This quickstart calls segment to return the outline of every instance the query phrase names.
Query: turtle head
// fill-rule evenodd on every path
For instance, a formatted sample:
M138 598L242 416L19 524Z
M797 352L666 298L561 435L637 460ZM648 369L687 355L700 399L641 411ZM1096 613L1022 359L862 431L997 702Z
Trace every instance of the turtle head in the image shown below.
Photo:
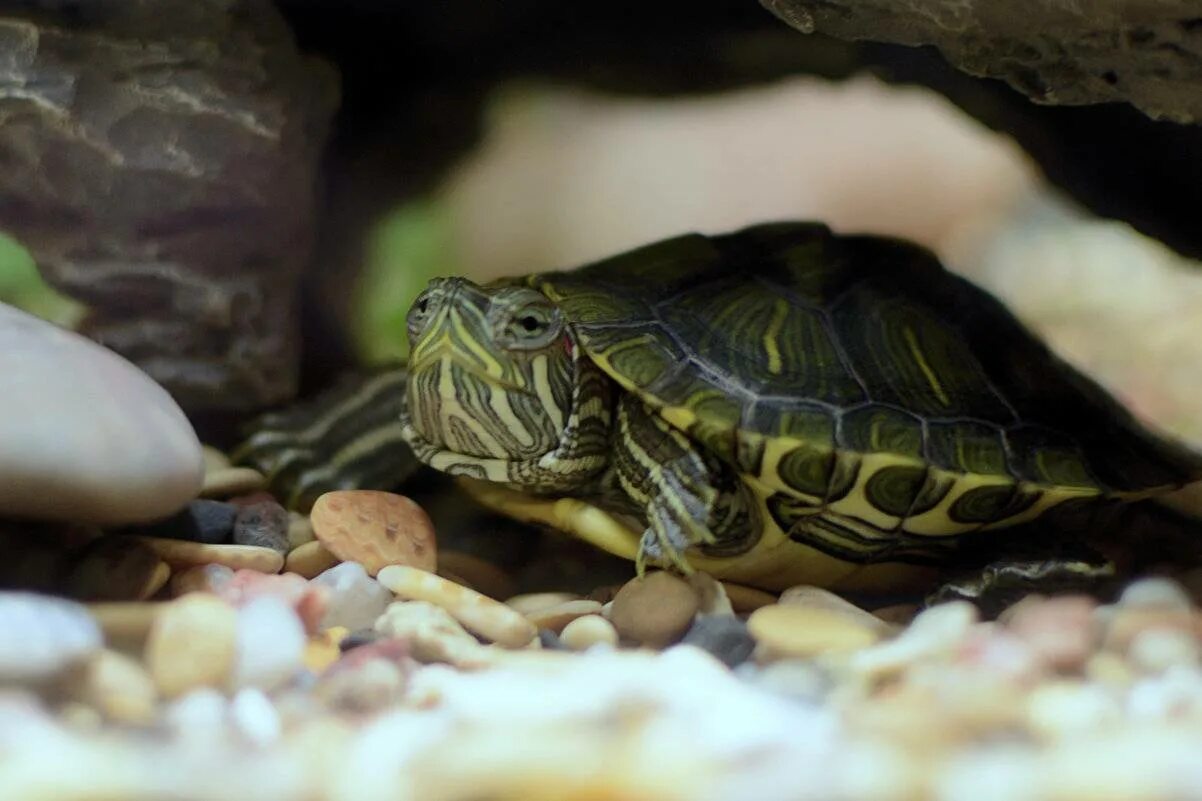
M413 304L407 317L410 344L406 435L420 457L441 468L433 456L441 453L443 460L469 457L448 463L451 467L469 464L473 459L504 463L534 460L558 448L570 416L576 375L573 338L556 305L543 294L527 286L479 286L463 278L435 279ZM464 468L453 472L478 472Z

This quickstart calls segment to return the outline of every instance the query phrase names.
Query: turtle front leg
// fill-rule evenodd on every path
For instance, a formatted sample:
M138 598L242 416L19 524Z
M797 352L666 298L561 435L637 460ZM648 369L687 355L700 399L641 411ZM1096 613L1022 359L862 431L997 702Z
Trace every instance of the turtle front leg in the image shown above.
M649 562L672 565L684 572L692 572L684 553L689 547L700 545L728 551L734 543L753 539L752 519L739 482L728 467L701 449L637 399L626 397L619 402L614 447L614 468L619 486L632 505L642 512L647 524L636 563L640 575Z

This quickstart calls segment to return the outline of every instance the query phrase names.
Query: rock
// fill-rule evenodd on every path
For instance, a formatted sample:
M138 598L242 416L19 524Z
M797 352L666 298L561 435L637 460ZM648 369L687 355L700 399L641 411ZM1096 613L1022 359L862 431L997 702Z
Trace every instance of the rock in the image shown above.
M353 631L348 634L340 641L339 646L340 650L344 653L350 650L368 645L377 641L384 635L377 631L373 629L364 629Z
M219 501L199 499L191 502L177 514L151 525L129 530L129 533L163 538L184 540L209 544L225 544L231 541L234 525L238 510L234 505Z
M290 552L316 539L308 516L289 510L288 540Z
M615 597L608 617L622 637L650 647L664 647L681 638L691 625L699 607L699 598L687 582L666 571L656 571L634 579L625 584Z
M284 568L287 572L296 574L312 579L327 570L331 569L340 563L339 558L326 549L321 542L315 540L299 546L291 551L286 558Z
M735 615L734 609L723 585L707 573L699 571L685 577L698 598L698 615Z
M321 573L313 579L312 584L328 589L326 613L320 625L324 628L339 626L351 631L372 628L376 620L394 600L393 594L377 581L369 576L360 564L353 562L343 562Z
M1153 577L1141 579L1133 582L1124 589L1117 602L1117 607L1128 608L1157 609L1171 611L1189 612L1191 608L1191 599L1185 590L1176 582L1166 578Z
M869 676L882 676L895 673L923 659L933 659L950 656L965 639L979 619L979 610L967 601L953 601L931 607L920 613L898 637L858 652L852 657L851 664L854 669Z
M777 596L762 590L744 585L721 581L725 593L735 612L742 614L752 612L761 607L771 605L777 602Z
M681 641L685 645L695 646L711 654L724 664L733 668L749 659L755 648L756 642L750 633L747 624L736 617L723 615L699 615Z
M13 154L0 181L0 196L7 198L0 225L25 244L50 283L89 305L84 332L136 360L190 409L255 408L289 398L295 391L297 344L297 280L312 253L317 168L337 94L337 78L323 63L300 54L292 33L271 5L237 6L169 0L163 3L91 3L83 20L57 3L5 8L0 20L0 51L8 54L0 84L0 151ZM69 391L79 392L78 374L68 369ZM53 180L44 180L48 163L60 165Z
M155 719L158 694L154 681L141 663L124 654L111 650L102 650L89 660L79 687L76 691L79 700L95 708L107 719L121 723L143 725L150 723Z
M1199 661L1199 644L1192 632L1165 628L1153 628L1141 631L1133 637L1128 648L1128 658L1132 665L1147 673L1162 673L1174 667L1195 667Z
M5 379L0 399L0 516L65 521L113 526L144 522L172 514L197 494L203 475L203 461L199 442L188 420L170 396L137 368L104 347L0 303L0 375Z
M341 645L348 635L347 629L340 627L331 627L309 637L304 650L303 661L305 667L312 672L320 674L337 661L341 656L344 650Z
M222 450L206 444L202 446L202 453L205 476L228 468L232 466L230 459Z
M247 467L228 467L217 471L206 472L200 493L202 498L213 499L227 499L232 497L256 492L263 489L266 485L266 478L260 471Z
M53 678L74 665L82 663L99 651L102 645L101 629L84 606L71 601L29 593L0 591L0 682L39 682Z
M458 551L440 550L437 557L438 572L441 576L445 571L461 577L474 589L492 598L500 600L511 596L515 590L515 580L499 567L475 555Z
M216 590L216 594L236 607L242 607L259 598L272 597L280 600L292 608L305 626L307 632L312 633L317 631L326 612L328 603L328 588L313 584L297 574L269 574L251 570L238 570Z
M538 610L538 611L526 616L537 628L549 630L558 634L573 621L584 616L596 616L600 614L602 609L602 604L589 600L576 600Z
M1031 597L1007 609L1001 617L1007 627L1028 645L1038 657L1054 670L1073 671L1081 669L1095 648L1100 633L1093 617L1098 602L1086 596L1061 596L1045 599Z
M165 585L170 576L170 569L149 547L135 540L120 536L103 536L91 542L74 556L74 565L61 588L74 598L89 601L143 600L153 595Z
M885 623L903 627L908 625L921 609L916 603L901 603L882 607L872 610L872 614Z
M444 662L459 666L476 666L490 663L485 648L444 608L422 601L393 602L376 622L375 628L381 635L406 642L413 658L421 662ZM378 642L355 649L352 653L380 646Z
M619 641L619 635L613 624L600 615L590 614L572 620L561 630L559 638L562 645L573 651L582 651L597 645L616 647Z
M304 626L292 607L285 601L275 596L266 595L255 597L238 610L236 628L236 654L229 682L230 686L237 689L252 687L270 691L288 681L302 668L306 639Z
M223 686L231 672L236 652L238 615L230 605L214 596L202 593L191 593L167 604L153 620L145 647L145 662L160 693L168 698L176 698L196 688Z
M269 500L241 507L237 512L233 527L233 542L237 544L271 548L286 556L290 550L288 534L289 522L288 511L279 504Z
M333 670L315 687L315 695L336 710L353 714L366 714L378 712L401 701L405 687L405 675L401 668L392 661L381 658L374 658L348 668L340 670Z
M286 560L283 555L271 549L244 545L216 545L152 537L137 537L139 541L145 543L162 559L174 568L178 569L209 564L220 564L236 569L248 569L268 573L278 573Z
M544 609L581 599L579 595L573 593L559 592L540 592L536 593L527 593L510 597L504 603L521 614L528 617Z
M378 581L403 600L419 600L434 604L445 610L464 626L488 640L509 648L519 648L527 645L537 634L536 627L520 614L505 604L416 568L390 564L379 572Z
M1114 696L1102 686L1077 681L1062 680L1049 682L1032 689L1026 705L1027 725L1040 737L1059 739L1067 736L1085 734L1111 728L1122 721L1122 711Z
M142 651L155 620L169 604L157 602L106 602L89 604L87 611L102 630L106 644L111 647L130 653Z
M757 643L763 646L770 657L811 657L827 653L843 653L863 649L875 643L880 637L879 628L841 612L818 607L778 604L757 609L748 619L748 630Z
M213 564L207 564L188 568L173 575L170 582L172 597L178 597L190 592L207 592L217 594L225 584L231 580L235 573L234 569L225 565Z
M778 602L783 605L792 605L827 610L846 617L876 631L879 635L884 636L894 633L896 629L872 613L859 607L834 593L819 587L799 585L785 590L780 596Z
M234 695L229 708L231 722L246 741L256 748L265 748L279 741L282 731L282 725L279 714L269 698L260 690L251 688L240 690Z
M437 555L433 525L421 507L406 497L385 492L364 490L326 492L316 500L310 515L316 537L330 551L344 561L360 562L371 576L387 565L405 565L428 571L435 571Z

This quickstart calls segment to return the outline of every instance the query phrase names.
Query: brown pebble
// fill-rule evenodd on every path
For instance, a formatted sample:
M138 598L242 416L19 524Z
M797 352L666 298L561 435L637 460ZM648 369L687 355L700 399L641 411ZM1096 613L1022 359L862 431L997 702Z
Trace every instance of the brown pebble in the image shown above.
M565 626L560 634L560 640L563 645L571 650L581 651L600 644L615 646L619 643L619 635L613 624L599 615L586 615L574 619Z
M205 593L192 593L169 603L154 620L145 646L145 662L160 692L167 697L177 697L197 687L218 687L224 684L233 666L236 653L237 614L233 607L216 597Z
M722 586L735 612L740 614L752 612L762 607L777 603L777 596L763 590L735 583L723 581Z
M511 596L515 590L515 583L512 577L495 565L475 555L456 551L439 551L437 559L439 575L448 572L465 579L469 586L486 595L499 600Z
M882 636L893 633L896 628L878 617L834 593L822 588L806 585L800 585L784 590L779 599L779 604L821 609L845 616L849 619L875 631Z
M509 598L504 603L521 614L528 617L544 609L560 605L571 601L580 600L581 596L573 593L559 592L540 592L517 595Z
M109 650L104 650L95 655L86 666L83 678L77 688L79 700L95 708L109 720L130 724L147 724L155 719L158 693L154 682L140 662L124 654Z
M289 573L295 573L308 579L312 579L326 570L339 564L341 560L327 549L321 542L314 540L292 550L288 555L285 561L284 570Z
M487 639L505 647L516 648L527 646L537 635L537 628L520 614L504 604L479 593L448 581L434 574L409 566L389 565L378 573L378 581L400 598L407 600L419 600L434 604L447 611L466 628Z
M136 539L147 545L164 561L174 568L178 569L207 564L220 564L236 569L248 569L268 573L277 573L284 565L284 555L273 549L246 545L210 544L181 540L141 536Z
M602 604L589 600L576 600L539 610L526 616L537 628L550 630L558 634L570 623L577 618L589 615L600 615Z
M664 647L680 639L687 632L699 608L699 598L687 582L667 571L656 571L634 579L626 583L613 599L609 615L610 621L622 637L650 647Z
M699 599L699 606L698 613L704 615L731 615L735 614L733 606L722 583L706 573L699 571L685 578Z
M228 467L210 472L206 471L199 497L207 499L221 499L253 493L264 489L266 482L265 476L255 469L246 467Z
M291 510L289 512L288 538L290 551L315 540L315 536L311 522L307 516Z
M755 610L748 620L749 631L759 644L765 647L770 656L810 657L825 653L835 653L852 651L872 645L881 637L878 628L842 613L819 607L779 604Z
M373 576L387 565L404 565L430 572L436 570L437 552L433 524L423 509L409 498L391 493L366 490L330 491L319 497L313 506L310 517L317 539L342 560L359 562Z

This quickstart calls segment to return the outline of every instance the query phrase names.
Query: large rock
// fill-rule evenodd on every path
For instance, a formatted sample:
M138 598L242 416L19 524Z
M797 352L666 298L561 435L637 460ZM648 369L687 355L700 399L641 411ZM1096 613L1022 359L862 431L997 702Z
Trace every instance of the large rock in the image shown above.
M1153 117L1185 122L1202 121L1202 7L1194 0L1074 0L1070 2L1002 2L998 0L912 0L902 3L891 0L760 0L763 5L786 22L805 33L822 33L845 39L935 46L956 66L973 75L1002 79L1037 102L1071 105L1126 101Z
M85 4L35 0L0 13L0 225L28 246L50 283L93 307L84 331L139 364L190 409L248 408L286 398L294 392L297 348L296 285L311 251L317 161L337 95L332 70L299 55L290 32L266 0L92 0Z
M123 358L84 338L0 303L0 517L28 518L108 525L119 525L151 520L171 514L197 495L203 478L203 457L194 430L172 398L158 385Z

